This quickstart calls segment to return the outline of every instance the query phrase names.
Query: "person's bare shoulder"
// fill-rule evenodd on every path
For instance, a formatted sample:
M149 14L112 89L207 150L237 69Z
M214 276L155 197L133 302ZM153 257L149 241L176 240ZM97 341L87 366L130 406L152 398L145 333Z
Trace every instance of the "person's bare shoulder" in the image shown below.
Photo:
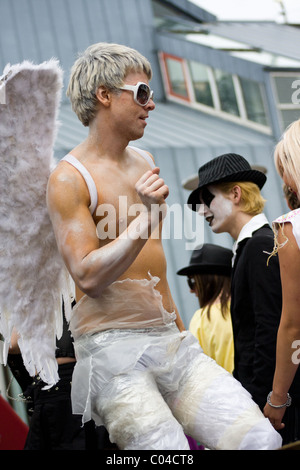
M47 202L50 210L55 207L59 211L73 208L79 204L84 204L88 206L89 202L89 197L86 185L83 179L76 169L66 162L60 162L50 175L47 190Z

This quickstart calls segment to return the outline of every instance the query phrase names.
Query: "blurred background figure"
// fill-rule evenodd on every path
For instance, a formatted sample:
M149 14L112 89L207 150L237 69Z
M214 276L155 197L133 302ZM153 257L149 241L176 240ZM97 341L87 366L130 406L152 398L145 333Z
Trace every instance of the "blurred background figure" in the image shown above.
M198 297L200 307L194 314L190 322L189 329L193 335L197 338L205 354L211 357L221 366L231 373L232 373L234 365L234 352L232 327L230 311L231 271L231 265L232 251L217 245L209 244L204 244L200 247L197 247L193 252L188 266L179 270L176 274L187 276L187 281L191 291Z

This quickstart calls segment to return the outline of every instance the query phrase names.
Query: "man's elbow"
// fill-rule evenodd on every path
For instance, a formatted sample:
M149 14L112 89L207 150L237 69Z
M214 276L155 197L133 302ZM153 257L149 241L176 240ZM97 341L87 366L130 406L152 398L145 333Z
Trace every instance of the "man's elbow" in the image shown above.
M94 266L90 265L84 265L82 262L82 265L69 272L73 272L73 278L76 285L83 293L92 298L96 298L100 296L103 291L111 282L110 277L107 272L104 268L95 270Z
M100 296L102 291L103 291L103 287L101 281L97 280L93 277L86 275L84 276L78 276L75 282L77 286L80 290L81 291L89 297L94 298L96 298Z
M83 279L85 280L78 281L77 284L78 288L85 294L89 297L94 298L95 298L99 297L101 292L98 285L97 285L93 282L89 280Z

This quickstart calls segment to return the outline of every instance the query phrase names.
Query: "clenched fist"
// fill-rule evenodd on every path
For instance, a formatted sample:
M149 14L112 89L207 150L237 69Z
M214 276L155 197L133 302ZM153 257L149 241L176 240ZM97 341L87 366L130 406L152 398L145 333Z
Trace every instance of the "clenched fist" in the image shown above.
M135 188L141 200L148 210L150 211L152 205L160 205L164 204L165 200L169 194L169 189L162 178L159 175L160 170L157 166L153 169L146 172L138 181L135 186Z

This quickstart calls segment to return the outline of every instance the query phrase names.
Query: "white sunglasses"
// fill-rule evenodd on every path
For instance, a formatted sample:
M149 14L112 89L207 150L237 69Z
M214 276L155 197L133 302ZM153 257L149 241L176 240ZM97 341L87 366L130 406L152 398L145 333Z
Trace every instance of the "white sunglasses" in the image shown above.
M151 99L153 98L153 92L148 85L142 82L139 82L135 85L125 85L119 89L123 90L129 90L133 92L134 101L141 106L146 106L150 100Z

